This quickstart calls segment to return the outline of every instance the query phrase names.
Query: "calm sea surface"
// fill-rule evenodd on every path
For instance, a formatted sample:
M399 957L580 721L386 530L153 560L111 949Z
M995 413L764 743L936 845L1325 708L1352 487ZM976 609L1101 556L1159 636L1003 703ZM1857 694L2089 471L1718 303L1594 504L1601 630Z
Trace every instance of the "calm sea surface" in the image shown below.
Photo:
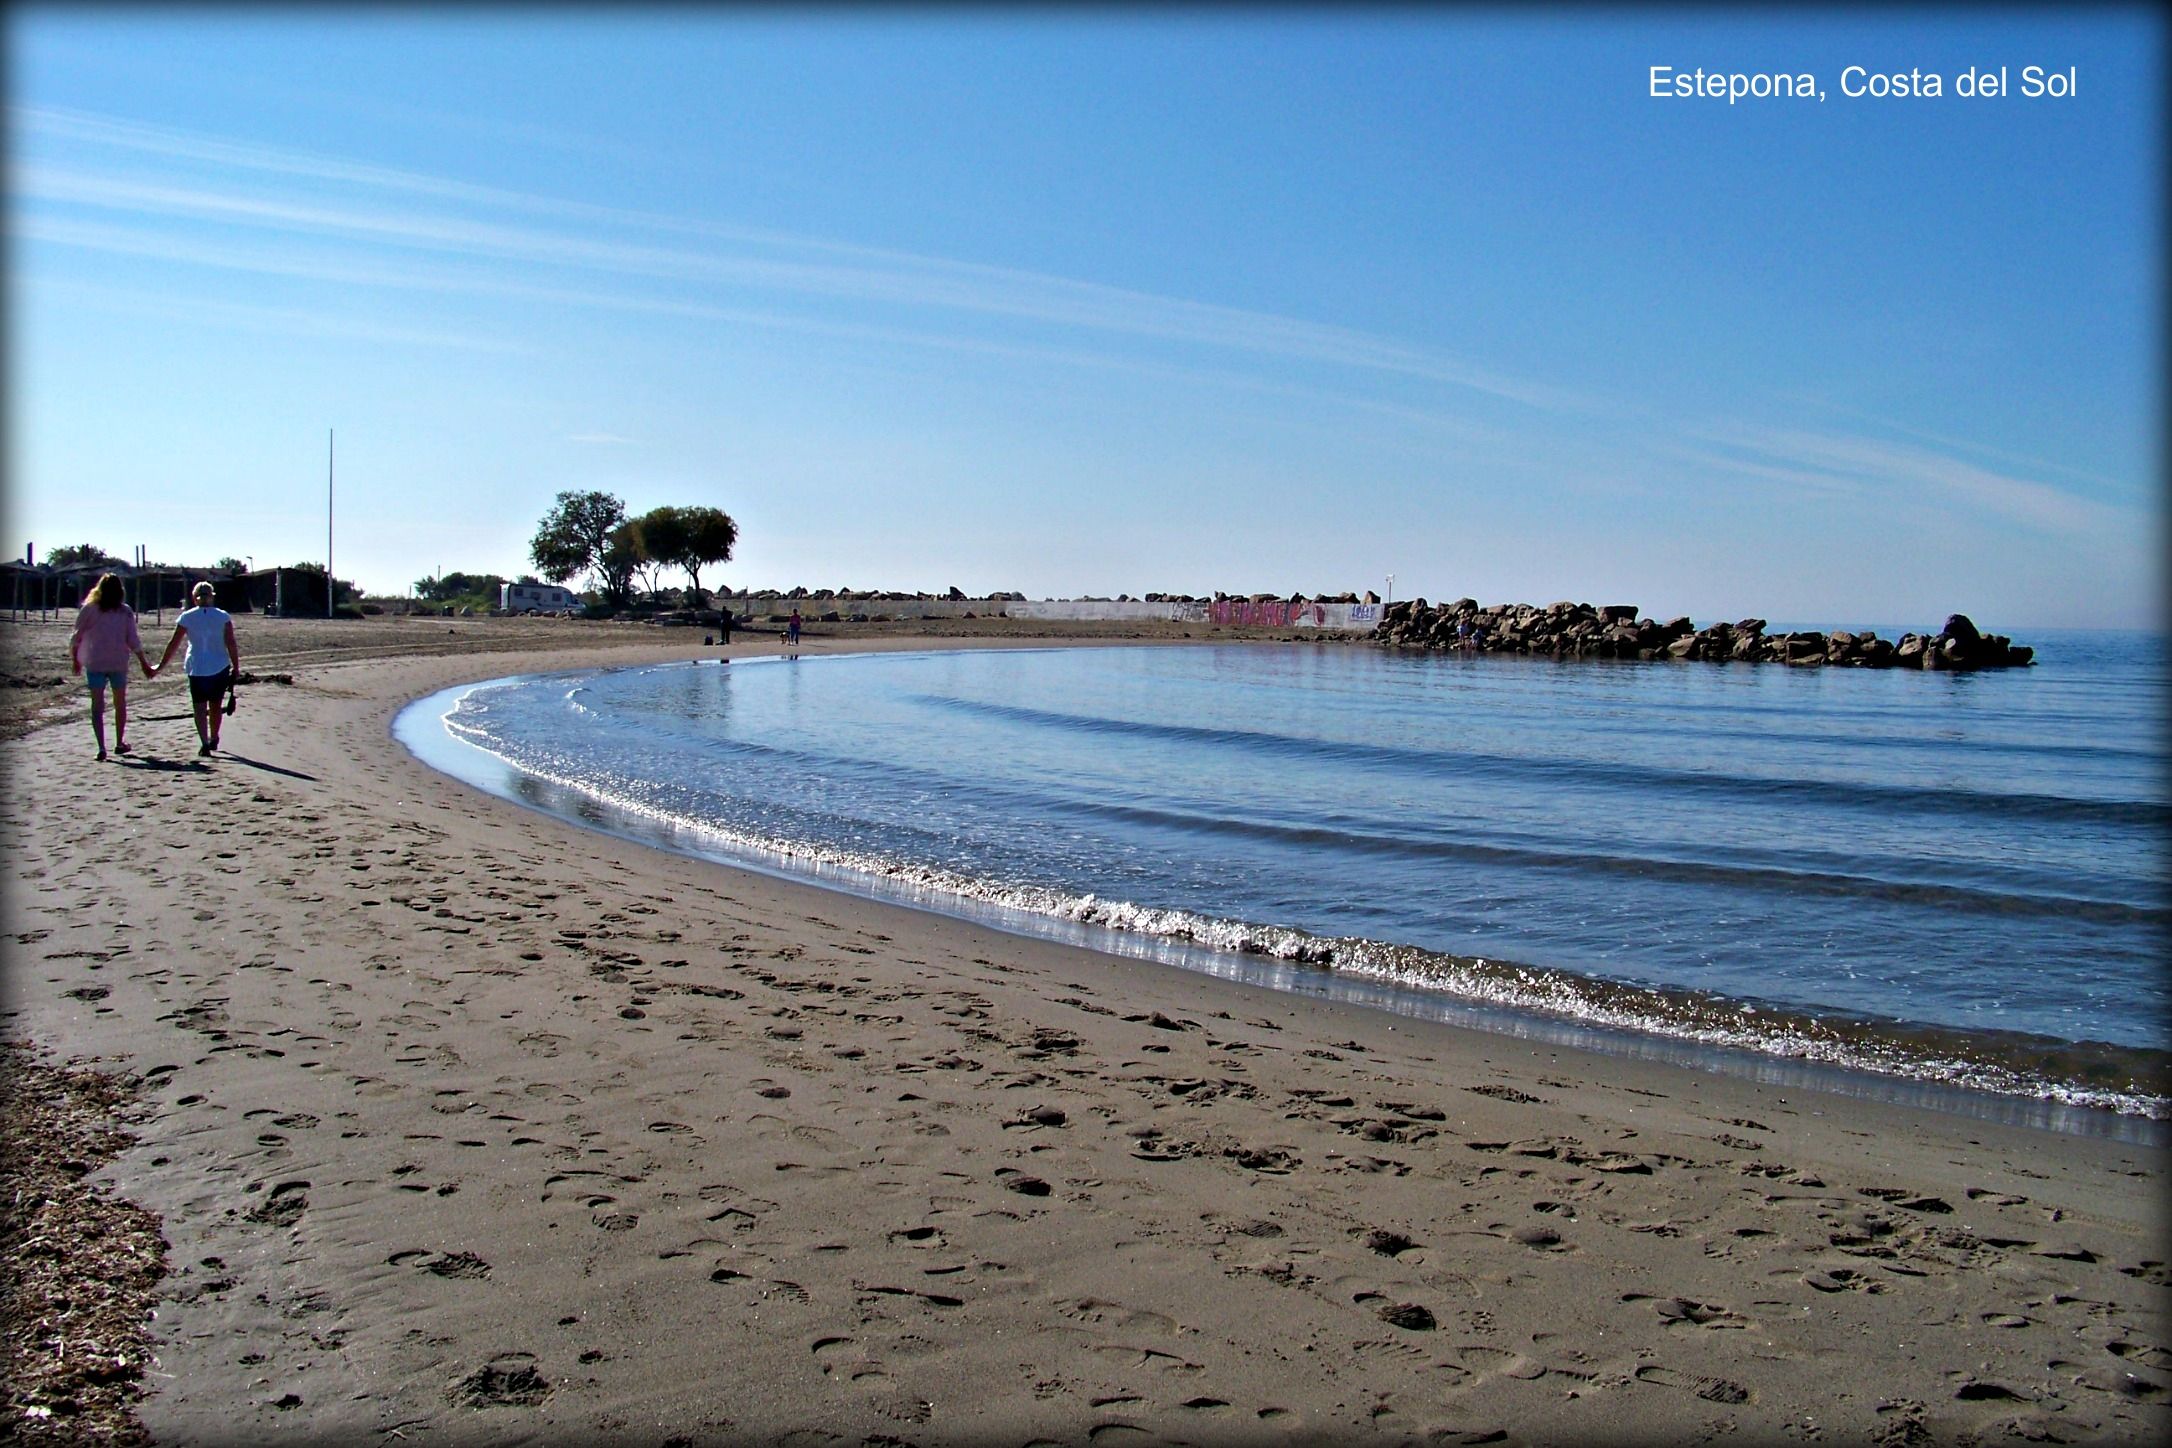
M1177 959L1256 962L1271 983L1370 982L1392 1010L1431 1000L1636 1039L1682 1043L2129 1116L2172 1117L2165 1093L2167 896L2166 659L2155 635L2094 633L2036 634L2038 667L1984 674L1550 661L1387 652L1362 644L1010 650L757 660L518 678L446 693L409 710L396 731L434 763L532 804L685 848L995 917L1147 943Z

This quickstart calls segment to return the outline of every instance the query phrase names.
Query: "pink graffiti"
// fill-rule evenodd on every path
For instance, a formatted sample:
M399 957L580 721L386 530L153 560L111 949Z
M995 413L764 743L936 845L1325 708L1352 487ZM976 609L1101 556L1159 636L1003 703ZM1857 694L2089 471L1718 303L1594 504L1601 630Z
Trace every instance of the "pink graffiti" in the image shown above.
M1292 624L1305 607L1281 601L1258 602L1238 599L1219 599L1210 604L1210 617L1216 626L1278 627Z

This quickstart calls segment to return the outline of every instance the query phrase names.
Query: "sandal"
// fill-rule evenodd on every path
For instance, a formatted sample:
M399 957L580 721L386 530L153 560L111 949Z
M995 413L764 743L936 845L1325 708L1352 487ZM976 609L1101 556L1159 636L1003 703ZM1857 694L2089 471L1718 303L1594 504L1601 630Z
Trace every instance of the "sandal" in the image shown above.
M118 754L125 755L133 753L133 747L125 743L117 745L114 752Z

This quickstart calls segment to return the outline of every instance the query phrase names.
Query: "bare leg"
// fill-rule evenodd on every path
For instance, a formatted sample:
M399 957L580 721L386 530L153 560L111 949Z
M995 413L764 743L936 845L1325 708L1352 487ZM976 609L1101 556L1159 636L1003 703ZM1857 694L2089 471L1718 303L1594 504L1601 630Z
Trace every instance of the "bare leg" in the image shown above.
M220 743L220 731L223 720L223 706L226 698L222 696L211 699L207 706L210 736L209 743L213 751L218 750Z
M211 737L207 723L207 711L211 706L205 699L192 697L194 720L200 739L200 754L208 754L212 748Z
M90 717L97 743L97 759L104 760L107 756L105 729L105 698L103 689L92 689L90 696Z
M116 684L113 690L114 716L115 724L114 733L116 752L123 754L130 753L131 749L126 741L127 715L127 690L125 684Z

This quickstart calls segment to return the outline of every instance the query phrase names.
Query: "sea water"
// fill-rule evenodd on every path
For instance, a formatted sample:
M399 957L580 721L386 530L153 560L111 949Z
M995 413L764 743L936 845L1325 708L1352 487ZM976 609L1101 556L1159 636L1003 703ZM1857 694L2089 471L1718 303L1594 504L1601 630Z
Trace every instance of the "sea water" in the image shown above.
M1978 673L1549 660L1382 650L1364 642L987 650L721 661L507 679L446 693L407 712L398 732L434 762L530 804L671 846L1135 951L1296 989L1338 988L1385 1007L1622 1049L1667 1042L1767 1062L1796 1062L2096 1113L2172 1117L2166 1089L2167 802L2163 640L2150 634L2035 635L2036 667Z

